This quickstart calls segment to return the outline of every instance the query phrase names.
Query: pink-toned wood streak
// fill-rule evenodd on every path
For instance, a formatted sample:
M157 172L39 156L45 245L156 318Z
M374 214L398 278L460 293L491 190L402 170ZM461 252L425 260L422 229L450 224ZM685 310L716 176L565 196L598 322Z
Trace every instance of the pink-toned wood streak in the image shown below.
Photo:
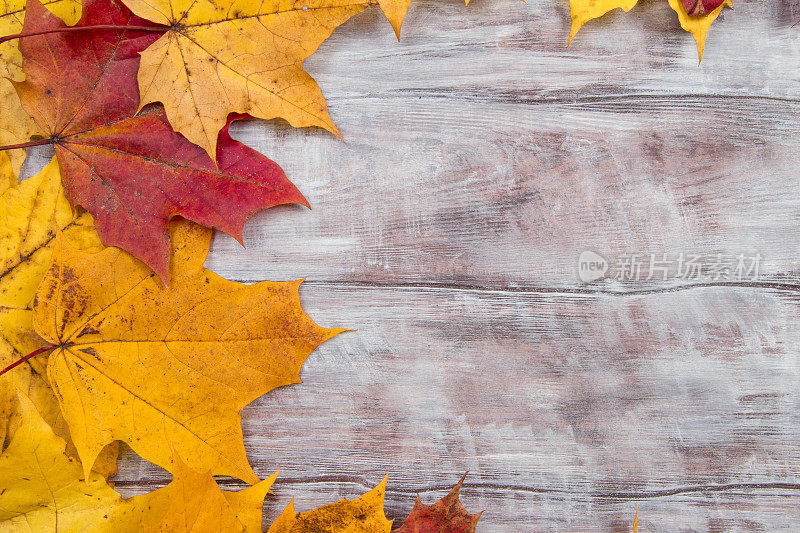
M470 3L429 0L413 3L399 44L376 8L342 26L305 64L322 88L344 143L321 131L298 131L279 123L247 122L233 126L233 136L279 163L313 208L278 207L258 215L244 227L245 250L230 237L217 233L207 265L223 276L240 281L308 279L300 294L306 310L322 326L354 328L313 352L301 374L304 384L273 391L243 411L248 455L261 477L282 469L264 509L268 524L293 496L298 511L361 494L388 473L387 513L399 527L419 493L425 504L439 499L469 469L460 497L469 512L483 511L479 532L630 530L638 504L640 531L795 530L800 520L800 61L800 6L777 0L738 3L711 27L703 64L698 68L695 45L665 2L650 2L587 24L567 50L569 17L567 1L476 0ZM631 253L762 254L761 277L755 281L660 279L584 284L575 276L579 252L589 249L610 257ZM116 487L130 495L167 483L170 476L128 453L123 453Z

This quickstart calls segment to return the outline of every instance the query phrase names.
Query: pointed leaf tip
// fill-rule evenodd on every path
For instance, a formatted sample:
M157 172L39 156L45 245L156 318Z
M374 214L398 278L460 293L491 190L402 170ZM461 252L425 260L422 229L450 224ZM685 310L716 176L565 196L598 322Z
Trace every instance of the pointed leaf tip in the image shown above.
M425 505L421 503L418 496L413 509L401 526L395 533L415 533L431 531L446 531L454 533L474 533L478 521L482 512L475 515L468 513L461 503L459 497L459 493L467 474L465 473L448 494L433 505Z

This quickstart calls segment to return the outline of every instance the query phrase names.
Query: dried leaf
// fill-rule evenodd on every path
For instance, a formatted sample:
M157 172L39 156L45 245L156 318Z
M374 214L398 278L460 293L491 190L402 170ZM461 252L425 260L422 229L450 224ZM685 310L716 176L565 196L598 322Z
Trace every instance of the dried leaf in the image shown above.
M242 440L240 412L245 405L276 387L299 382L300 366L314 348L340 331L319 328L301 309L298 292L300 282L263 282L247 286L220 278L203 267L212 232L183 220L172 224L173 253L170 288L165 289L143 264L115 247L96 254L81 253L59 238L53 254L53 262L38 291L34 307L34 323L40 336L57 347L50 355L47 370L84 467L87 471L104 445L118 439L127 443L142 457L170 470L173 451L191 463L194 468L234 476L251 483L259 481L247 461Z
M712 24L720 14L723 8L727 6L733 8L732 0L725 0L711 12L704 16L690 16L686 11L681 0L668 0L670 6L677 14L682 28L690 33L694 36L697 46L699 61L703 59L705 40L707 32Z
M638 0L570 0L570 8L572 23L568 42L568 46L572 40L583 25L590 20L597 18L612 10L619 8L627 12L636 5Z
M288 505L268 530L268 533L367 533L390 532L392 522L385 517L383 508L387 475L378 486L359 498L354 500L343 499L336 503L298 514L295 512L293 502Z
M8 439L12 439L24 421L17 398L18 393L24 394L30 401L38 413L55 434L66 442L65 454L72 459L78 460L77 450L71 439L67 425L60 410L57 398L49 384L43 376L28 367L22 367L14 370L14 380L6 379L0 380L0 391L6 385L11 393L7 397L0 394L0 402L7 416ZM105 480L117 474L117 459L119 451L119 443L115 441L106 446L101 452L92 469L92 474L100 474Z
M181 533L255 533L262 531L262 507L264 499L277 476L277 472L270 477L244 490L236 492L221 491L209 473L199 473L190 468L176 456L173 461L174 479L168 486L135 502L141 508L146 502L151 508L144 519L144 533L158 532ZM147 523L154 516L159 516L163 513L163 517L155 526ZM169 502L169 508L162 510L163 502ZM152 505L160 507L154 511Z
M724 0L682 0L683 7L685 8L686 13L692 16L705 16L724 3Z
M75 215L61 189L58 166L55 161L51 161L41 172L20 184L17 188L9 189L0 197L0 362L3 366L44 345L33 330L31 305L39 283L50 264L54 238L59 230L74 246L87 251L99 251L102 247L89 214L84 212Z
M378 3L382 11L392 26L398 39L400 39L401 26L410 6L411 0L378 0ZM469 4L470 0L465 0L465 5Z
M302 64L337 27L370 5L370 0L273 0L265 2L238 2L234 0L125 0L127 4L137 16L171 27L169 32L143 52L139 77L142 105L154 102L163 102L171 126L192 142L202 147L213 157L217 154L217 135L231 113L245 113L262 119L283 118L295 127L320 126L338 135L319 87L310 75L303 70Z
M6 151L0 153L0 194L4 193L9 187L15 187L17 183L17 178L8 152Z
M161 108L132 118L139 104L136 76L140 52L160 34L143 31L98 30L54 33L21 40L26 81L17 85L23 105L53 140L67 196L93 213L101 239L107 245L120 246L145 262L166 280L169 262L168 221L176 214L222 230L240 239L243 225L254 213L277 204L294 202L306 204L304 199L274 162L230 138L224 130L220 136L221 153L217 165L199 148L172 131ZM115 0L87 0L80 24L148 25ZM36 0L29 0L24 31L33 32L64 28L64 24L41 7Z
M733 7L732 0L709 0L709 6L718 5L714 10L703 16L689 15L683 4L683 0L668 0L670 6L677 14L682 28L694 35L697 45L699 60L702 62L706 32L725 6ZM591 19L597 18L614 9L620 8L627 12L637 4L637 0L570 0L570 7L572 22L568 44L569 44L583 25Z
M261 516L262 502L277 474L247 489L237 492L221 491L209 474L198 474L176 459L174 480L168 485L151 493L124 500L97 473L84 480L82 467L79 462L65 455L65 444L40 416L30 399L21 394L19 398L22 426L0 458L0 479L4 480L0 494L0 532L35 531L53 531L95 533L112 531L119 533L150 531L209 533L237 532L254 533L261 530Z
M102 531L100 525L108 520L107 515L120 505L121 499L101 475L94 473L84 479L81 464L64 454L65 441L57 436L41 417L27 397L20 395L18 399L22 418L22 426L0 458L0 478L3 482L0 492L0 531Z
M444 498L432 505L423 505L418 495L413 509L400 528L395 533L474 533L479 519L482 513L473 515L468 513L461 503L459 497L459 492L466 476L466 473Z
M21 71L22 59L16 39L0 44L0 108L2 112L0 119L0 146L22 143L28 141L32 135L40 133L35 123L22 108L15 90L10 80L19 81L25 78ZM0 4L0 36L21 33L25 11L25 0L3 0ZM80 16L81 6L79 0L45 0L43 4L50 11L61 18L69 25L74 24ZM9 156L15 176L12 183L16 184L16 177L25 158L25 151L20 149L11 151L6 155L0 153L0 167L4 166L2 160Z
M37 288L50 263L55 234L59 232L76 247L89 251L96 251L102 248L90 215L84 212L75 216L61 188L57 162L52 161L38 174L24 181L16 188L9 188L0 197L0 368L45 345L34 331L32 305ZM23 389L29 386L31 369L27 363L0 377L0 449L6 438L6 430L16 402L15 381ZM32 359L31 364L38 365L39 359ZM45 366L39 365L39 371Z
M0 108L2 112L0 119L0 146L14 145L28 141L32 135L37 134L38 130L35 123L23 109L13 85L6 79L0 78ZM25 149L17 149L0 152L0 167L2 167L3 181L15 185L21 167L26 157Z

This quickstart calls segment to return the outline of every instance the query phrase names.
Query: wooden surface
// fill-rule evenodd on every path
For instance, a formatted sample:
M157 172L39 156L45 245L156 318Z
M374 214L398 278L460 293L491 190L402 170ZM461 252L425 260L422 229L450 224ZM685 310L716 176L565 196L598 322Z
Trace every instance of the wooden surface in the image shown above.
M389 474L386 513L400 525L418 493L427 504L437 499L469 469L461 499L472 513L485 509L479 531L629 531L638 505L641 531L791 531L800 529L800 53L800 6L796 0L741 1L710 29L703 66L698 67L694 42L664 1L652 1L588 24L567 50L569 17L567 1L475 0L467 9L458 1L414 2L399 42L376 8L341 27L306 64L322 88L344 143L319 130L296 131L281 123L252 121L235 127L235 136L278 162L311 202L313 211L288 206L260 214L246 228L244 249L227 236L217 234L208 266L225 277L246 282L308 277L300 296L307 311L320 325L354 328L314 352L301 372L304 384L273 391L243 411L248 455L263 478L280 467L280 477L264 507L267 525L293 497L298 511L360 495ZM762 273L758 281L684 280L581 283L576 274L578 254L588 248L609 257L633 253L762 254ZM116 485L127 496L165 484L170 476L126 451Z

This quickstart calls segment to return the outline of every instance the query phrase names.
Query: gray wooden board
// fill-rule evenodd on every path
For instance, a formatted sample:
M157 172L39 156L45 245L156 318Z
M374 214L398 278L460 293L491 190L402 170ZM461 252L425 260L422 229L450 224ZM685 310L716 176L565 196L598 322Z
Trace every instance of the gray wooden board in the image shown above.
M800 282L800 140L796 123L800 110L800 30L800 4L777 0L739 3L711 27L703 64L698 67L694 43L664 1L645 1L627 14L618 11L587 25L567 50L568 3L477 0L471 4L426 1L413 4L399 43L376 8L341 26L306 64L319 83L344 141L318 130L295 130L279 122L248 121L234 127L234 136L280 163L314 208L280 207L260 214L246 226L244 250L232 238L217 234L207 265L223 276L244 282L308 278L300 294L306 310L321 325L353 328L312 353L302 372L303 384L273 391L243 410L248 455L261 477L282 469L264 510L268 524L293 497L298 511L362 494L389 473L386 512L399 525L418 493L427 504L437 499L469 469L461 499L472 513L485 509L479 531L629 530L638 504L641 531L799 530L800 526ZM611 260L631 254L761 255L758 279L604 279L587 285L577 278L578 254L590 249ZM170 476L127 451L122 457L116 486L128 496L166 484Z

